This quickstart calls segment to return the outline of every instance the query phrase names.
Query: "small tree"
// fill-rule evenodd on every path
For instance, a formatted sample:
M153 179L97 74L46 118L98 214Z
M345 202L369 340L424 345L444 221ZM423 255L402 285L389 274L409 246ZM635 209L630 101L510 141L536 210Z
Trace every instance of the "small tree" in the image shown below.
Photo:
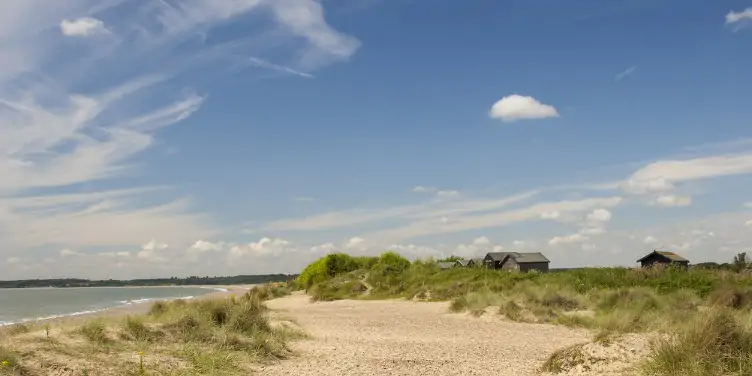
M455 262L461 260L463 260L464 259L458 256L452 255L448 257L443 259L438 260L438 262Z
M736 271L741 271L747 269L746 252L741 252L734 256L733 263L734 267Z

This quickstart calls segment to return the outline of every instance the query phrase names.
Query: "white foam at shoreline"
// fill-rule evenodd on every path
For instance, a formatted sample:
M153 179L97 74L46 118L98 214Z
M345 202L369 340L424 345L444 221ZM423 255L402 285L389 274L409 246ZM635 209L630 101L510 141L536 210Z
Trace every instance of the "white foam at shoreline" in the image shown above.
M15 321L0 321L0 327L9 326L19 324L23 324L32 322L50 320L67 317L72 317L90 314L93 314L116 308L139 304L147 303L153 301L190 300L196 298L193 296L188 296L184 297L174 297L152 298L145 298L122 301L118 301L119 304L114 306L91 310L80 311L71 313L51 315L42 317L32 318L25 318Z

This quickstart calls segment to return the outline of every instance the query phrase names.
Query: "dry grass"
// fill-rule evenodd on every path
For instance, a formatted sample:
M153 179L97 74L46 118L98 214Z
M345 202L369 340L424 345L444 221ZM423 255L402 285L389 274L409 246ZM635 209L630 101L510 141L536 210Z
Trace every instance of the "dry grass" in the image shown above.
M289 325L270 325L263 300L284 294L286 289L278 285L258 287L239 297L211 300L159 302L153 304L148 314L128 316L121 318L98 318L73 326L51 327L49 339L43 329L8 329L0 339L0 361L7 361L0 366L0 376L92 375L105 376L140 375L166 375L181 376L204 375L230 376L250 374L254 363L284 358L290 354L285 341L300 337L300 332Z

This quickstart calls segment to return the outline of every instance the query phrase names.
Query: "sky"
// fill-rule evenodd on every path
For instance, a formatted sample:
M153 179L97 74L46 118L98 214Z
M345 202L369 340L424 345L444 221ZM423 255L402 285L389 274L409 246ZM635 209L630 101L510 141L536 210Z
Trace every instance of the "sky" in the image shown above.
M5 0L0 3L0 219L0 279L81 277L98 279L281 273L296 273L309 262L332 251L371 256L392 249L411 259L448 256L479 257L490 251L543 252L553 267L630 266L653 249L674 251L694 262L730 261L736 253L752 250L752 2L683 0L502 0L140 0Z

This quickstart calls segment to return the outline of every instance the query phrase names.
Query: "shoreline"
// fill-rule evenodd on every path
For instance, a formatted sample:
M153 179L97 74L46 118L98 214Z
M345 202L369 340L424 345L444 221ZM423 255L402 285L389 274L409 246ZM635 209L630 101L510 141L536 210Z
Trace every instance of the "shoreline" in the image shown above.
M0 324L0 333L18 325L29 325L33 326L48 323L46 324L54 323L64 325L78 322L95 318L112 318L123 317L128 315L143 314L147 313L152 304L157 301L192 300L200 300L226 298L232 295L241 295L257 285L252 284L250 285L186 285L164 286L126 286L120 287L112 286L80 287L60 288L52 287L30 288L28 289L72 289L95 288L150 288L154 287L169 288L178 288L185 287L212 290L206 293L188 298L175 297L171 298L144 298L148 300L125 303L122 305L105 308L93 311L84 311L46 317L30 319L23 321Z

